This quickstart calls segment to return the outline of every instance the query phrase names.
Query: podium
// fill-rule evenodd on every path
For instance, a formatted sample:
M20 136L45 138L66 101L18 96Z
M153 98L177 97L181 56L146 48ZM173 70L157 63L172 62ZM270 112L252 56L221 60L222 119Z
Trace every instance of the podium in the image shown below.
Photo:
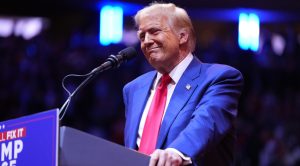
M102 165L107 166L148 166L150 157L142 154L130 149L125 148L120 145L113 143L97 137L83 132L75 129L63 126L64 127L60 127L60 157L59 162L61 166L86 166L84 165L93 166L98 166Z
M121 166L147 166L149 163L150 157L119 145L81 131L65 126L59 128L58 109L51 110L2 122L0 122L0 156L1 154L0 165L4 166L8 165L21 166L72 166Z

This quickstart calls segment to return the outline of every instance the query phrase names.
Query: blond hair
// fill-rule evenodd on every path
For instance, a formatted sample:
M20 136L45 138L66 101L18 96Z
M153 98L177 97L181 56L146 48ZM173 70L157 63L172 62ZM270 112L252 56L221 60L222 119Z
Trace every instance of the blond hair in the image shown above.
M154 12L155 11L159 12L160 15L165 16L168 18L168 23L169 21L170 26L174 28L177 33L179 29L186 28L188 32L189 36L188 45L189 50L192 52L194 51L196 43L196 39L194 29L191 20L186 11L182 8L178 7L172 3L163 3L155 2L137 12L137 13L134 17L135 23L138 28L140 21L140 20L143 14L148 13Z

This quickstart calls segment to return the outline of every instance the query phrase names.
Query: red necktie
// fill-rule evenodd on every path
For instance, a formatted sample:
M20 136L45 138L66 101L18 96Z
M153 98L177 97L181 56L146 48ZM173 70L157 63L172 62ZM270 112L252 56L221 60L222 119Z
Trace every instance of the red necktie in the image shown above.
M152 154L155 149L159 130L164 112L165 107L167 98L167 87L168 85L172 80L168 74L166 74L162 76L161 81L157 88L152 101L146 120L144 127L140 145L139 152L141 152L148 155Z

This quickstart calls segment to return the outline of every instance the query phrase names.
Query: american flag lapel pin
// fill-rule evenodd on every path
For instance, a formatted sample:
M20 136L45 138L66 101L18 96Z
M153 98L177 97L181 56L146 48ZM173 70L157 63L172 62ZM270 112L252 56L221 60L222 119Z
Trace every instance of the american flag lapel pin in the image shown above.
M189 84L187 84L186 87L187 90L190 90L191 89L191 85Z

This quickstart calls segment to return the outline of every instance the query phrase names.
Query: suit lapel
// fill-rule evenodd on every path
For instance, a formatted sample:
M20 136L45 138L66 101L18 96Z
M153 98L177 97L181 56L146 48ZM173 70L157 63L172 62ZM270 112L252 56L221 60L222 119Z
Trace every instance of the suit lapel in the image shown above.
M198 59L194 57L191 63L181 77L179 81L176 86L165 114L159 133L158 140L156 147L157 148L161 148L169 130L173 122L179 113L190 98L197 86L198 85L196 81L194 81L200 74L201 63Z
M140 122L141 117L146 103L149 96L150 90L156 75L156 72L152 72L140 83L141 85L137 90L136 88L134 94L133 98L133 102L134 102L131 115L132 120L130 122L130 131L127 132L130 133L129 138L129 147L134 148L136 148L136 141L138 133L138 130Z

